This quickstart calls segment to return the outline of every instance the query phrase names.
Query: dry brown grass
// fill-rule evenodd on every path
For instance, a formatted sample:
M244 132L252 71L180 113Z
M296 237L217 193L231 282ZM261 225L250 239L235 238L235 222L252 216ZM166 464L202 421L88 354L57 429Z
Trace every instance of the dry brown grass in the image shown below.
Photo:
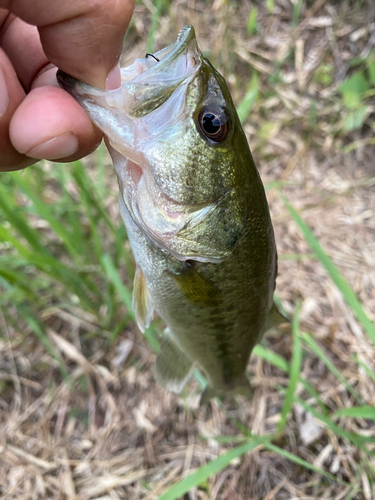
M27 330L10 327L0 311L0 379L2 389L0 395L0 495L3 499L157 499L174 482L224 452L230 445L218 444L214 437L240 435L235 419L257 435L275 430L285 395L276 388L288 386L288 375L255 356L250 360L249 373L254 393L252 400L211 404L199 409L193 380L184 399L158 388L151 373L155 355L136 329L129 324L110 349L98 318L76 307L73 314L58 308L46 310L42 319L48 327L49 338L63 358L74 388L61 377L57 363ZM371 114L362 129L345 136L340 124L345 112L336 86L349 74L351 58L367 54L375 44L374 2L341 2L317 0L303 7L297 28L292 27L293 4L287 0L275 0L274 14L270 14L262 1L258 6L258 32L251 36L245 31L251 3L217 0L212 3L200 1L174 1L160 19L155 44L159 48L171 42L182 25L194 24L200 45L229 80L236 104L243 98L254 67L259 73L260 95L245 123L245 130L265 184L283 180L283 192L305 220L360 299L371 319L375 321L375 146L370 144L344 155L343 146L354 141L374 137L374 118ZM341 499L375 499L374 460L296 406L278 445L348 483L323 480L320 475L295 464L279 454L261 447L231 464L198 489L194 488L183 498L204 500ZM268 192L280 259L277 292L288 312L293 313L297 301L304 300L301 315L302 329L311 332L331 361L356 390L366 405L375 405L375 384L354 359L354 355L374 373L375 369L374 347L321 264L316 260L275 189ZM355 404L352 395L314 354L305 351L301 373L319 393L322 400L331 411ZM127 41L126 61L144 53L154 5L147 1L137 7ZM375 439L375 430L370 420L335 418L342 429ZM280 333L267 336L265 343L287 360L291 358L292 336ZM332 82L324 86L316 75L326 63L333 67ZM118 216L115 195L105 202L112 217ZM300 384L296 394L316 407ZM316 124L311 126L312 106L316 109ZM116 193L114 174L107 179ZM81 342L89 331L92 340ZM317 435L306 438L305 430ZM276 78L279 70L284 80Z

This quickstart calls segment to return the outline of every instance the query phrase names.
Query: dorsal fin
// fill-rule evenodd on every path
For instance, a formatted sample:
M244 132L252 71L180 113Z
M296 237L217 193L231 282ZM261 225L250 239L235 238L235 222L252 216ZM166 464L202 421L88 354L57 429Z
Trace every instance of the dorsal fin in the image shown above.
M153 316L154 306L152 297L145 277L142 271L137 264L134 278L133 293L132 306L135 313L138 326L143 333L148 326L149 326Z

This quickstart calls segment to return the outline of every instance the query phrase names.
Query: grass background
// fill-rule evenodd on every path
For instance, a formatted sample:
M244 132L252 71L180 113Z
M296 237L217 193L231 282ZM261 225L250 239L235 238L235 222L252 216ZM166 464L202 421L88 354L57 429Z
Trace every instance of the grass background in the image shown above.
M198 407L198 396L205 383L199 372L180 398L157 387L151 372L163 324L156 320L143 338L136 328L130 302L134 263L118 211L116 179L104 147L83 161L65 165L43 162L20 173L1 174L0 199L0 498L113 499L316 499L375 499L375 376L374 372L375 314L375 137L375 23L373 2L268 0L256 2L150 1L137 2L135 13L124 43L124 64L173 42L179 29L189 22L195 26L200 48L226 77L266 188L277 239L280 260L277 295L284 309L294 317L291 331L270 332L254 350L248 369L254 393L251 401L240 399Z

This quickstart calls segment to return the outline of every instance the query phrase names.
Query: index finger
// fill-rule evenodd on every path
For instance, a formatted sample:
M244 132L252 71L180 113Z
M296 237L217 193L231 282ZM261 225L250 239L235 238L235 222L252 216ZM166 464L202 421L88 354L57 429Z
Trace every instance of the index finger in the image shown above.
M50 61L65 72L82 81L97 86L104 87L109 72L117 63L122 51L122 41L131 18L135 0L33 0L31 9L28 0L0 0L0 8L8 9L27 23L37 26L44 51Z

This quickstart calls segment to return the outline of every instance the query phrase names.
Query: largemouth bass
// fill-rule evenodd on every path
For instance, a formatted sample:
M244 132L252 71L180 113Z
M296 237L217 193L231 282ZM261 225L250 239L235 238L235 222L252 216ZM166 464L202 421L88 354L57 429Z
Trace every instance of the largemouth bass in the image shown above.
M137 60L130 66L122 69L122 86L110 91L88 86L59 71L58 78L61 86L81 104L92 120L104 133L118 178L120 211L126 227L136 263L133 297L133 304L139 328L143 331L148 327L156 310L167 326L156 362L156 378L161 385L177 393L182 390L195 363L202 369L208 380L204 401L228 392L250 395L250 388L245 372L252 349L269 325L271 316L278 316L272 303L277 271L277 256L273 230L263 186L225 81L198 49L193 26L186 26L175 42L151 56Z

